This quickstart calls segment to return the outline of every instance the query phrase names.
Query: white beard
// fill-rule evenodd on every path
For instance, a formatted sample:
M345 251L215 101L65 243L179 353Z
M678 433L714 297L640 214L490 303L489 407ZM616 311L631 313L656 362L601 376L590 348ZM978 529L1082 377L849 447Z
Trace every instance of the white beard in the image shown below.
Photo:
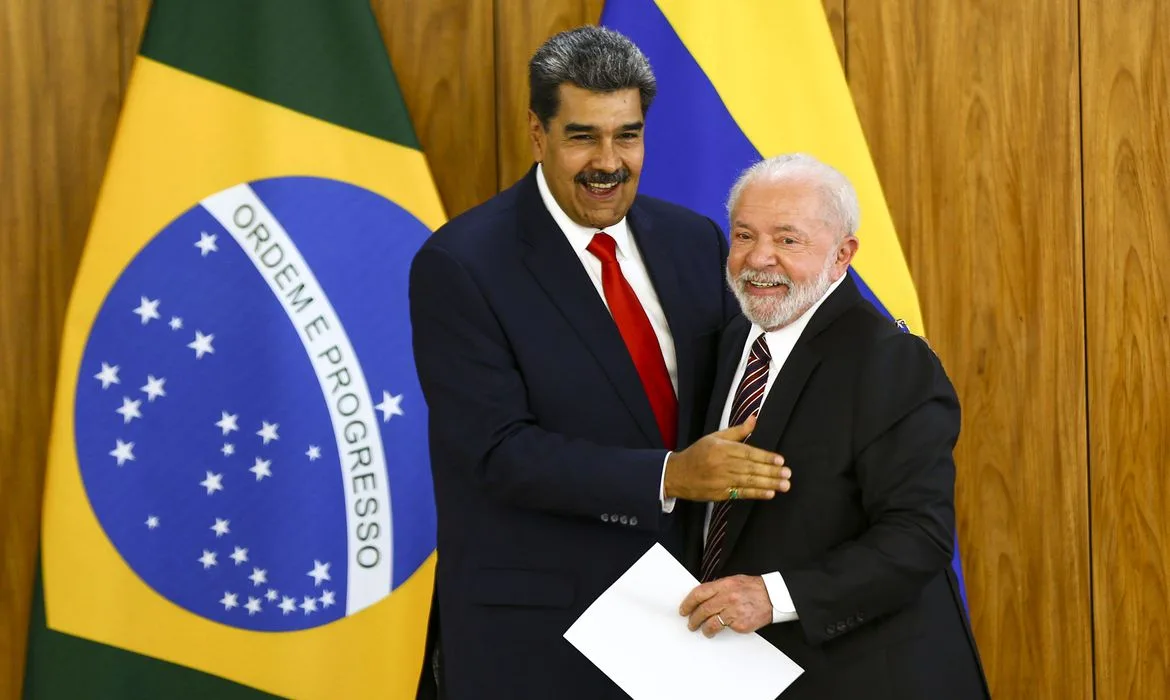
M792 322L819 300L833 283L830 275L836 256L830 253L817 277L807 283L795 285L789 277L781 273L767 273L746 268L734 279L728 269L726 275L727 281L747 319L767 331L775 330ZM749 295L746 290L748 282L764 284L784 284L788 289L787 293L779 297Z

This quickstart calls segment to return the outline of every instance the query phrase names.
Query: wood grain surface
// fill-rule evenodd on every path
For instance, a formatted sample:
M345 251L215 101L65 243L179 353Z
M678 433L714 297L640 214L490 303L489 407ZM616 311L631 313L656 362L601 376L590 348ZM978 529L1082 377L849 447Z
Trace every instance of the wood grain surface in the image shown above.
M848 79L921 301L927 333L960 394L964 427L957 450L957 521L973 624L994 697L1063 700L1092 697L1087 468L1076 0L1015 3L886 0L848 3Z

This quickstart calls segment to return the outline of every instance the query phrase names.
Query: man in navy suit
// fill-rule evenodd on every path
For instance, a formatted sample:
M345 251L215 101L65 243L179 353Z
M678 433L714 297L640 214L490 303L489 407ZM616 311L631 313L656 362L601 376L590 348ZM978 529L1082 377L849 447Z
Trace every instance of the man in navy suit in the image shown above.
M413 261L410 283L414 352L430 415L430 446L438 516L437 595L442 656L440 690L446 698L605 698L625 695L562 637L587 606L657 541L682 557L683 540L673 501L769 498L787 487L788 472L778 455L744 445L750 423L698 439L711 390L719 331L739 311L723 280L727 241L717 224L695 213L636 193L643 156L643 123L657 87L641 51L621 35L600 27L585 27L552 37L531 59L529 128L536 165L514 186L446 224L429 239Z

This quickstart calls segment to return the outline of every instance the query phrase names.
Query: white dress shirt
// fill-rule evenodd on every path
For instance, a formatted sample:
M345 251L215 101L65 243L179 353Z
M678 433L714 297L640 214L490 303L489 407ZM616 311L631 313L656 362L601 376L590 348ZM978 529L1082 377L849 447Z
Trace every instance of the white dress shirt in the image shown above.
M602 280L602 262L587 249L596 232L603 231L616 241L616 256L623 275L637 297L653 328L676 396L678 392L677 365L675 347L666 318L657 294L651 282L643 260L625 217L612 226L601 229L579 225L566 214L553 197L543 173L542 165L538 164L536 180L543 203L579 258L607 309ZM675 499L664 499L664 483L666 459L664 458L659 497L665 513L673 511Z
M841 284L846 276L842 275L836 282L832 283L824 295L796 320L776 330L765 333L770 356L767 380L762 402L766 400L777 377L795 345L814 314L827 297ZM770 572L763 575L764 584L773 607L773 623L797 620L798 616L788 590L779 572ZM751 347L760 334L764 332L758 325L752 324L742 351L740 360L732 381L719 424L719 430L727 429L733 400L746 368ZM707 537L713 505L709 503L703 529L704 543Z

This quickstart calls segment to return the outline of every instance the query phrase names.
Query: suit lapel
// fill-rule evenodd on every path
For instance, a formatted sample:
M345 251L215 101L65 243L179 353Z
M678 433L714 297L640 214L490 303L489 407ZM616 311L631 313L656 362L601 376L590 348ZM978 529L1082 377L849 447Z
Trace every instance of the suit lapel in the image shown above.
M524 254L524 263L538 283L569 322L583 344L594 356L639 427L652 445L662 445L662 440L651 407L629 353L611 316L575 252L541 201L534 167L526 177L518 195L522 239L528 245Z
M809 379L823 357L815 342L816 338L849 308L863 300L852 278L848 277L822 304L810 320L781 369L760 411L755 430L746 442L761 449L775 450L781 439L795 407ZM720 571L725 567L737 540L757 502L746 500L738 503L728 512L725 541L716 570ZM729 351L738 359L745 337ZM717 394L726 398L727 393ZM728 381L727 391L731 391Z
M755 430L746 442L750 445L768 450L775 450L796 404L810 376L821 360L821 356L803 338L796 345L782 367L761 409ZM755 506L756 501L746 500L736 504L728 511L725 540L717 570L724 566L747 520Z
M731 321L726 328L720 341L717 372L712 392L712 399L708 407L705 423L705 434L717 431L728 396L732 391L732 384L751 325L744 316L740 315Z

